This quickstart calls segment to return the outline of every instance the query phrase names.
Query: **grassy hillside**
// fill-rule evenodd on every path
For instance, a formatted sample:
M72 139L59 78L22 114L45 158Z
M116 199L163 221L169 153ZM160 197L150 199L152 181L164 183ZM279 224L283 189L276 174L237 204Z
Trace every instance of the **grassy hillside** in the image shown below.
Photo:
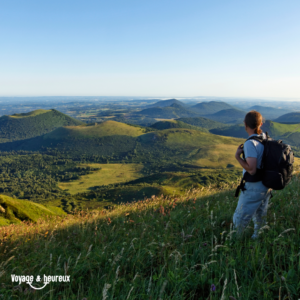
M62 209L54 206L49 205L45 206L40 204L29 201L16 199L4 195L0 195L0 226L7 225L15 223L20 223L23 221L27 221L36 222L40 218L44 218L47 216L54 216L58 215L61 216L66 214Z
M286 114L285 114L274 120L277 122L282 123L300 123L300 112L294 112Z
M0 245L1 267L1 293L5 299L17 298L26 300L49 299L99 299L99 294L101 299L180 299L184 300L205 299L297 299L300 293L299 276L298 272L300 261L299 251L300 235L299 178L295 177L290 185L283 190L275 193L269 204L267 217L268 225L262 228L258 242L251 241L250 237L253 232L253 223L249 224L242 238L238 240L232 227L232 217L237 205L237 199L233 197L234 190L229 186L221 190L206 189L193 191L181 197L155 197L125 205L119 206L112 210L81 211L65 217L52 217L33 225L25 224L14 226L5 226L0 229ZM11 281L12 269L16 274L45 275L70 275L71 283L55 282L36 292L29 289L26 283L19 285ZM35 281L33 285L37 287L44 285Z
M275 139L282 139L286 143L296 146L300 145L300 124L283 124L267 120L261 128L264 132L268 132L269 136ZM209 132L220 135L236 137L245 139L249 137L245 130L244 124L239 124L224 128L213 129Z
M73 157L84 154L89 155L94 155L109 156L114 154L119 155L134 150L136 143L136 137L148 131L147 129L137 126L130 125L113 121L107 121L102 123L94 125L73 126L61 127L49 133L42 136L22 141L17 141L9 143L0 144L0 150L5 151L18 150L35 151L48 148L60 150L62 153L69 152Z
M188 124L208 129L208 130L216 128L222 128L228 126L228 125L206 118L202 117L197 117L193 118L181 118L177 119L177 121L181 121Z
M242 140L238 139L219 136L199 131L177 128L179 129L168 129L143 135L138 138L140 150L141 153L149 153L147 157L148 161L160 159L161 160L167 159L171 162L184 163L204 167L218 167L225 168L229 164L237 166L234 156L235 150Z
M208 131L207 129L191 125L178 120L169 120L167 121L163 121L157 122L150 126L152 128L154 128L160 130L175 128L183 128L196 130L200 130L205 132L209 132Z
M12 116L4 116L0 117L0 142L7 142L31 138L34 137L39 136L52 131L59 127L64 126L71 126L83 124L82 122L72 118L58 111L53 109L54 110L38 110L27 113L11 115Z
M257 105L251 107L246 111L255 110L261 113L265 120L273 120L283 115L292 112L289 110L276 108L272 107L268 107Z
M72 126L62 127L46 135L44 135L44 139L56 139L73 138L77 139L96 138L108 136L117 136L115 135L124 136L128 136L135 137L145 133L147 131L143 128L109 120L99 124L96 123L92 125L88 126L85 125L81 126Z
M238 109L232 108L230 109L226 109L210 115L206 115L206 117L212 120L224 123L232 124L233 123L239 123L243 122L246 112Z
M209 102L205 102L199 103L191 107L192 110L197 112L200 115L209 115L213 114L222 110L228 109L232 109L234 107L222 101L211 101Z

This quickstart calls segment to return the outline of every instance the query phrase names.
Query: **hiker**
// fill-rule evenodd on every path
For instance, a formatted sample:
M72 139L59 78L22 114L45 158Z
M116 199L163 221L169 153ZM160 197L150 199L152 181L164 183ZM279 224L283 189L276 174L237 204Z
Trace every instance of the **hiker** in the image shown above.
M262 170L260 168L264 149L264 145L258 141L253 139L245 141L244 145L239 146L236 152L235 157L243 168L243 178L245 178L245 184L242 185L237 207L233 217L233 229L237 231L237 236L240 237L242 233L252 219L254 223L254 233L251 238L255 240L258 236L259 229L266 224L266 219L268 203L271 196L272 189L267 188L262 182L261 179ZM266 136L260 128L263 120L262 116L259 112L252 110L246 114L244 121L245 129L249 136L262 136L265 140ZM244 152L245 160L240 156Z

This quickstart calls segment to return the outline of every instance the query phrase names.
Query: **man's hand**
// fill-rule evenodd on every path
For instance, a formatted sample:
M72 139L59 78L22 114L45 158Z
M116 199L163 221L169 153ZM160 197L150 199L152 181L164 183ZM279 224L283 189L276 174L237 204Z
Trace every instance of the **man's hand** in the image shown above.
M240 156L243 152L243 144L241 144L237 149L235 156L237 158L241 157Z

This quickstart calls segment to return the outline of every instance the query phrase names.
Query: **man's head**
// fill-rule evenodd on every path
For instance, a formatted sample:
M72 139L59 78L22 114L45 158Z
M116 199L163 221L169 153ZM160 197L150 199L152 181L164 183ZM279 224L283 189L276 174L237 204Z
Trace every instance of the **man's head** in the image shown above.
M245 117L244 119L245 129L248 133L251 133L253 130L253 133L260 134L262 133L262 130L260 128L263 124L263 119L262 115L258 112L254 110L248 112ZM249 131L251 132L248 132Z

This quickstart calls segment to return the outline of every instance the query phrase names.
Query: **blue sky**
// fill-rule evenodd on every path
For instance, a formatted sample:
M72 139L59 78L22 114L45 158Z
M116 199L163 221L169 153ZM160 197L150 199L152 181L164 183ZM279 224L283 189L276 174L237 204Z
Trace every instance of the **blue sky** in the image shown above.
M254 1L208 0L204 1L152 0L129 0L91 1L47 0L5 1L1 0L0 5L0 96L79 95L154 96L179 96L270 97L300 98L300 1L280 1L274 0Z

